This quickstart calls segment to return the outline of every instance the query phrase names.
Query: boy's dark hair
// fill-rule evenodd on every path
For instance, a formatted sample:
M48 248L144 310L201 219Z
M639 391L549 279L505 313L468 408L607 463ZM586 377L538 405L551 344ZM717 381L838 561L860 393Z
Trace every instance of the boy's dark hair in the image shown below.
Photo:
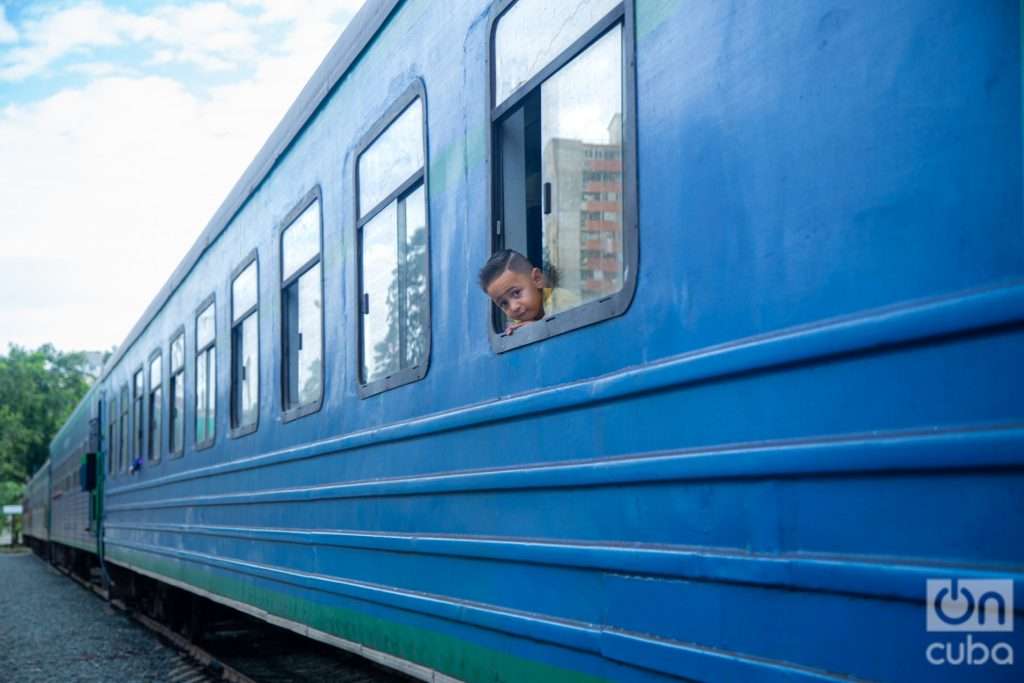
M508 270L529 275L534 267L530 261L518 251L508 249L504 249L493 254L479 271L479 284L485 292L488 286L503 273Z

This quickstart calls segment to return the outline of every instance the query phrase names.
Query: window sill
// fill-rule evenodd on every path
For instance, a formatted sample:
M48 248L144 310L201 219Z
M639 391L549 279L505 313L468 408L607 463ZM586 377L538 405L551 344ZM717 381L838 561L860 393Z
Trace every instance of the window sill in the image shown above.
M628 308L632 300L635 287L634 281L626 283L623 289L609 297L562 312L516 329L511 335L494 330L493 326L489 325L489 338L492 349L495 353L502 353L585 327L623 314Z

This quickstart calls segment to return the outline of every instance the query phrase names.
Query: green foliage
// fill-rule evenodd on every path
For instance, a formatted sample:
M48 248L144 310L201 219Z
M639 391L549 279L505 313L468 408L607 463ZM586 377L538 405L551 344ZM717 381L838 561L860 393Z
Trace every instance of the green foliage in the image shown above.
M0 505L17 504L21 502L24 494L25 484L16 481L9 480L5 481L0 481Z
M0 356L0 497L4 502L14 502L20 497L23 483L48 457L49 443L89 388L88 376L83 372L86 357L82 352L64 353L47 344L33 351L11 344L7 356Z

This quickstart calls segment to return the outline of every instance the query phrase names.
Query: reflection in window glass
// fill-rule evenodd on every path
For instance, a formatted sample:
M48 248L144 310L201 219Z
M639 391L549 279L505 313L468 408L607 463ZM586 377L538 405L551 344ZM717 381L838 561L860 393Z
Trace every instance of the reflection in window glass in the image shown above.
M254 312L245 318L239 327L238 342L239 346L237 357L238 366L236 372L239 380L236 391L236 428L255 425L258 417L259 380L258 357L258 313Z
M287 398L289 407L296 407L317 402L321 394L322 370L322 335L320 267L318 263L308 270L286 289L285 300L285 312L288 321L289 343Z
M117 428L117 412L115 398L110 398L108 406L108 428L107 451L106 455L107 461L107 471L111 476L117 469L117 447L118 443Z
M128 470L130 436L129 413L129 390L127 385L124 385L121 390L120 404L121 410L119 434L120 432L120 440L118 469L123 472Z
M320 226L320 205L318 199L294 222L287 227L282 238L283 257L282 292L284 388L285 410L292 410L319 402L322 392L322 289L319 256ZM291 234L299 230L304 235L300 240ZM302 250L301 257L294 254L295 250Z
M149 423L150 427L149 434L149 444L148 460L153 461L158 460L161 456L162 414L162 358L158 356L150 362Z
M255 260L234 279L232 286L232 321L236 322L257 303L257 265Z
M134 374L133 396L134 400L134 410L132 418L134 430L133 433L134 437L132 455L133 461L130 466L134 466L134 461L142 459L144 432L143 416L144 394L144 374L141 369Z
M231 420L233 429L250 427L257 424L259 385L258 344L257 277L257 265L255 260L238 275L233 283L232 318L232 349Z
M397 189L424 165L423 156L423 109L421 101L417 99L386 129L360 157L358 170L359 176L359 199L360 215L366 215L379 203Z
M215 304L211 303L197 317L196 389L195 426L195 440L197 444L205 444L213 441L215 437L216 399L216 366L214 322L215 318Z
M551 2L547 0L520 0L500 18L495 34L495 106L499 105L521 86L527 82L603 17L620 4L621 0L580 0L561 2Z
M397 202L394 202L363 226L362 259L364 310L363 321L363 382L371 382L399 370L398 339L398 316L397 285L398 255L397 232Z
M184 334L175 338L171 344L171 359L169 392L170 404L170 424L169 445L171 454L178 454L182 452L184 443L184 403L185 399L184 380Z
M286 229L282 239L282 279L286 280L293 276L301 267L320 253L320 201L315 201Z
M403 202L405 211L405 249L404 254L405 270L404 275L405 309L404 314L405 326L403 343L405 348L405 367L415 367L425 360L428 331L429 306L428 295L427 217L426 194L425 187L421 184L417 189L408 195Z
M541 87L541 125L542 183L550 185L551 207L544 215L542 244L546 271L557 276L550 307L552 314L612 294L622 289L623 259L623 206L621 200L605 198L622 192L622 148L621 29L617 26L546 81Z
M416 99L359 158L360 207L360 296L362 319L360 343L361 381L366 384L387 378L405 369L414 368L425 362L429 331L427 323L429 317L426 194L424 182L424 143L422 127L422 100ZM385 205L375 204L389 197L395 197Z
M215 334L215 312L214 305L210 304L199 315L197 319L197 348L205 346L213 341Z

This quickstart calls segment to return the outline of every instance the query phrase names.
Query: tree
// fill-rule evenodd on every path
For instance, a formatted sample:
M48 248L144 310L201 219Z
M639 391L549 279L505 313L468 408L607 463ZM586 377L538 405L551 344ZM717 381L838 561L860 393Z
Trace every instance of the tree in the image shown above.
M88 389L88 379L82 369L86 357L80 352L64 353L47 344L33 351L11 344L7 356L0 356L0 496L5 503L16 502L26 477L35 472L48 456L50 442Z
M374 366L378 372L392 373L404 368L415 366L422 362L426 352L427 337L425 330L427 323L427 235L424 227L419 227L408 237L404 249L399 247L399 265L405 265L400 273L398 265L392 270L385 302L387 331L386 336L374 346ZM403 295L400 300L400 285Z

